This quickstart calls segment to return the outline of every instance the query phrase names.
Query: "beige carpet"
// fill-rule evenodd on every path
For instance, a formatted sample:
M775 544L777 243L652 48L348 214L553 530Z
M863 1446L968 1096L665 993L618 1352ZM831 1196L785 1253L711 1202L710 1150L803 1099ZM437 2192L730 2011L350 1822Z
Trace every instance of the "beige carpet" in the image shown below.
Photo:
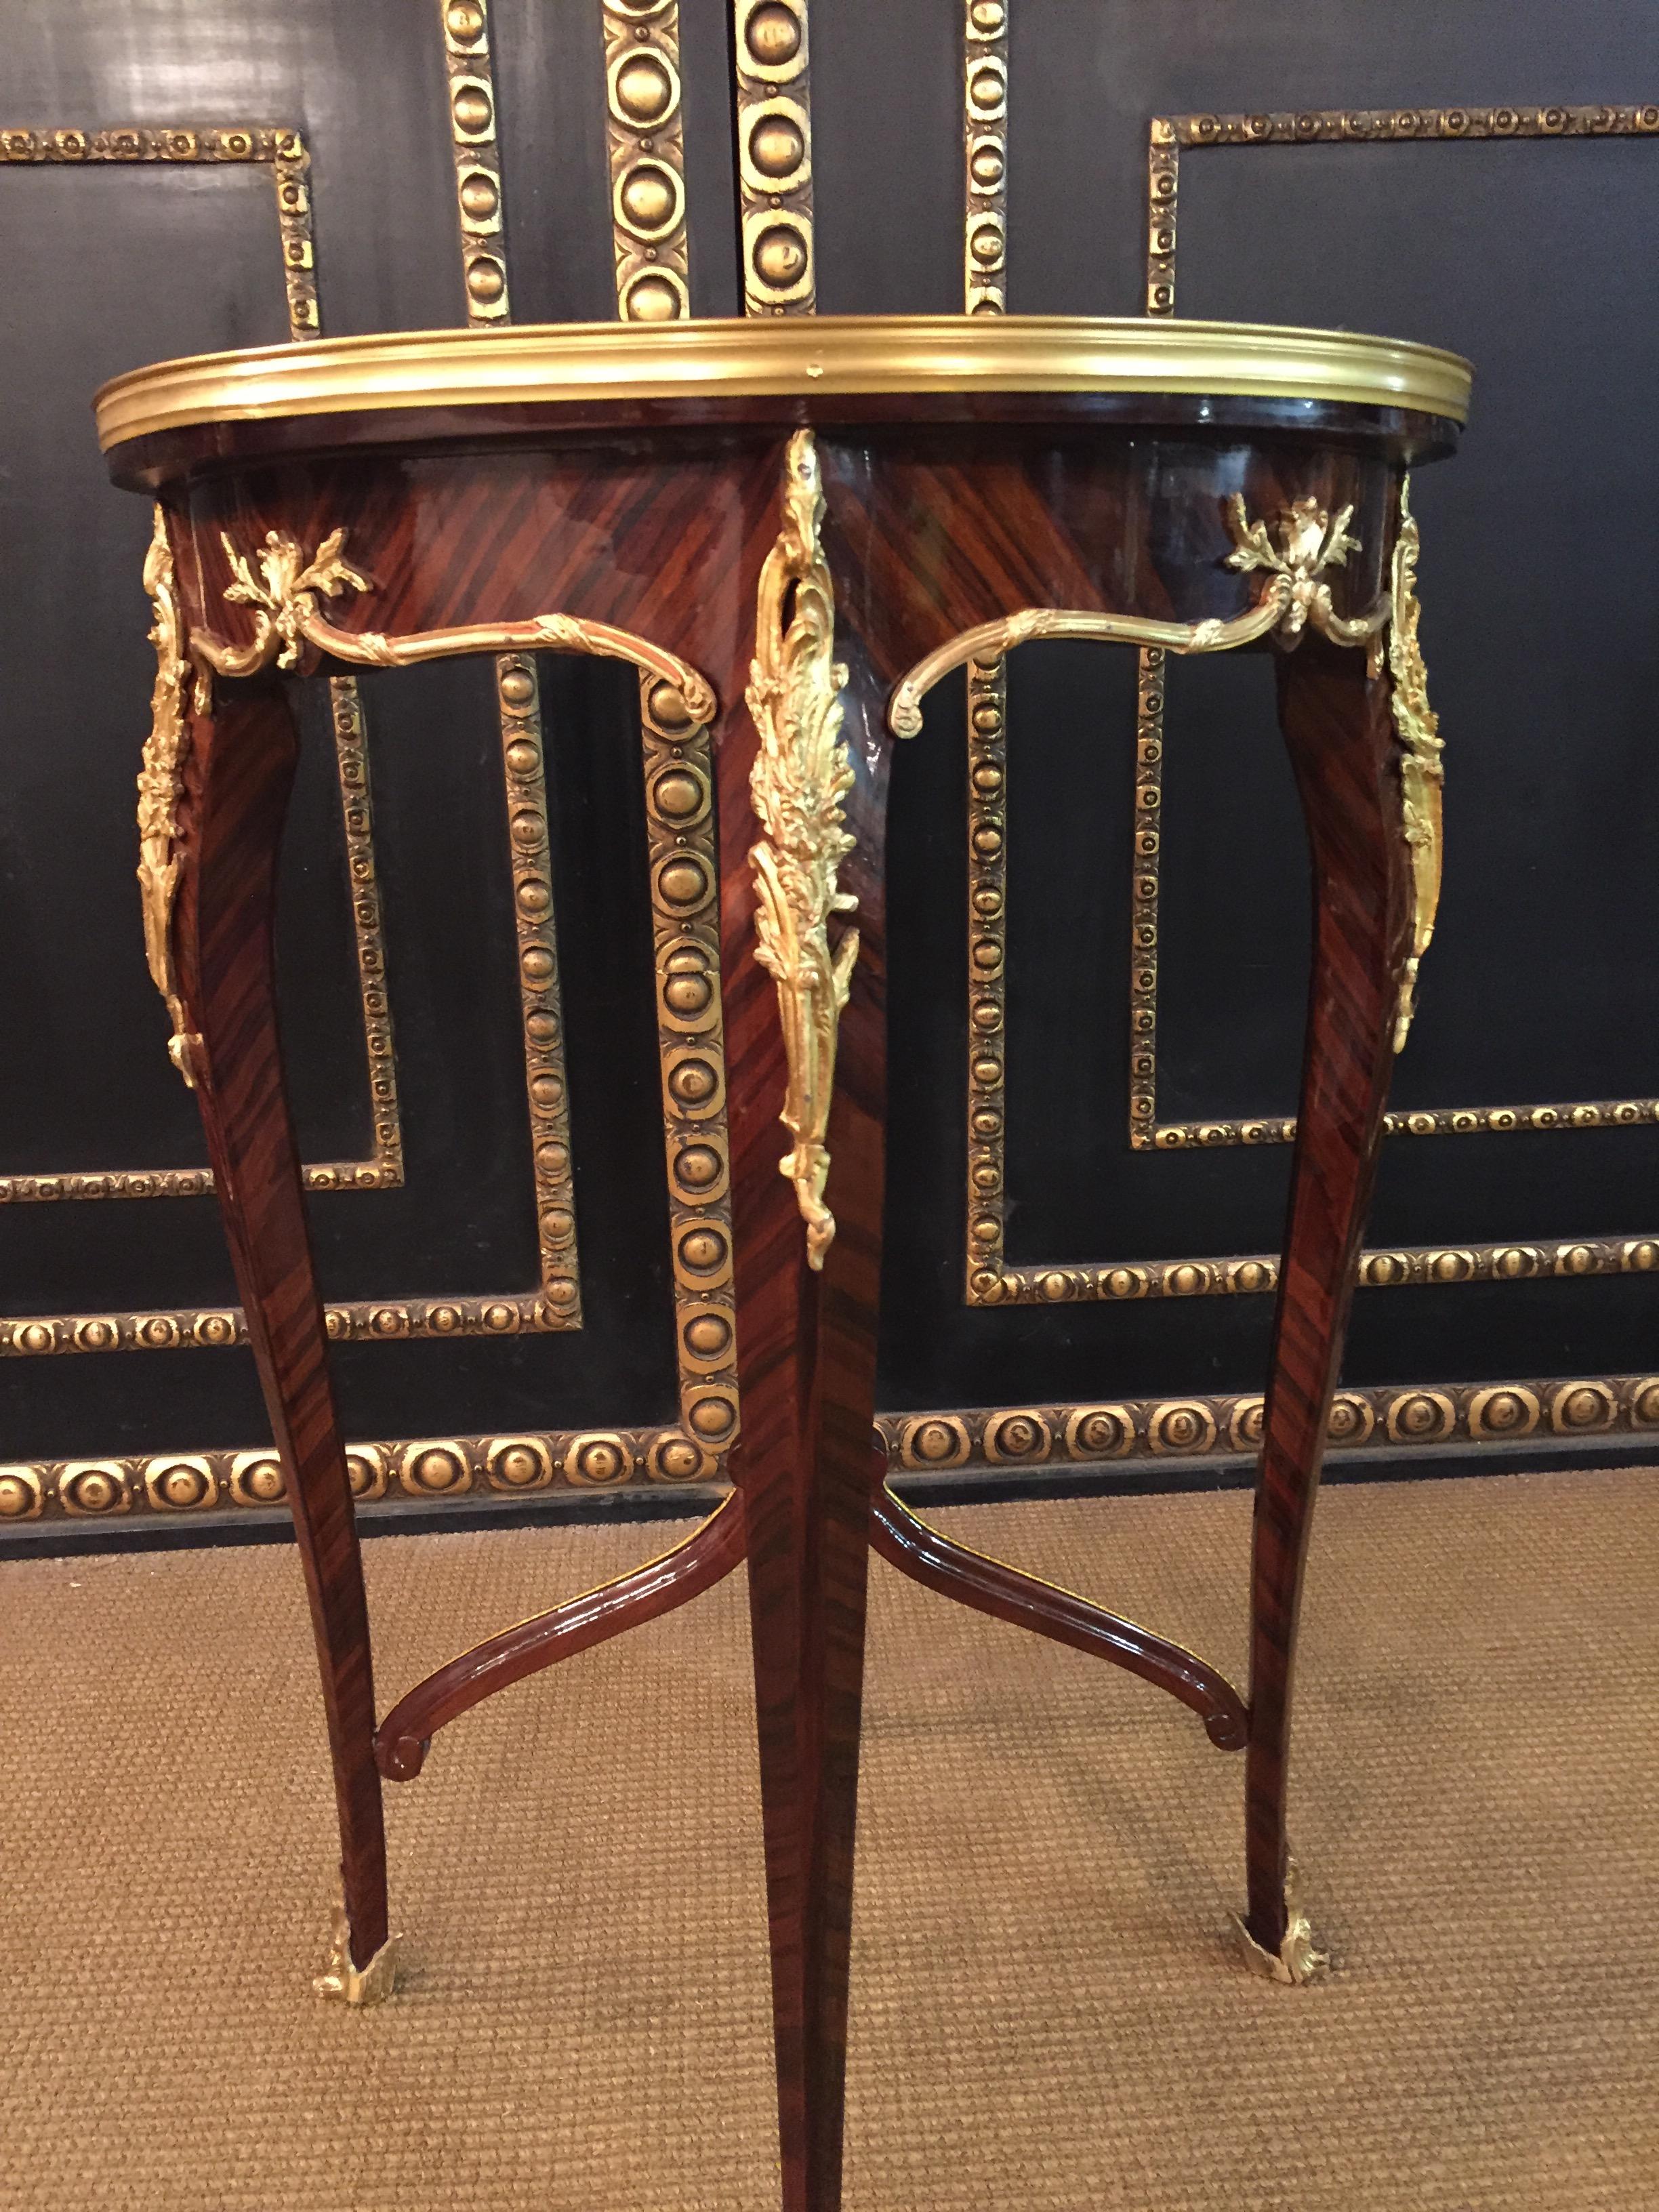
M1243 1974L1224 1934L1238 1892L1240 1761L1212 1750L1193 1717L1147 1686L875 1573L856 1946L847 2203L858 2212L1139 2212L1650 2208L1659 2203L1659 1475L1629 1474L1331 1489L1322 1504L1304 1642L1296 1840L1335 1976L1311 1991L1280 1990ZM775 2202L758 1826L741 1583L480 1709L441 1740L424 1778L391 1794L395 1913L414 1961L406 1995L356 2016L308 1996L330 1887L331 1826L310 1656L293 1556L255 1548L0 1566L0 2203L43 2212L121 2207L169 2212L768 2212ZM1249 1503L1237 1495L975 1508L939 1516L958 1534L1112 1601L1237 1665ZM660 1528L380 1539L368 1547L384 1699L465 1640L658 1548Z

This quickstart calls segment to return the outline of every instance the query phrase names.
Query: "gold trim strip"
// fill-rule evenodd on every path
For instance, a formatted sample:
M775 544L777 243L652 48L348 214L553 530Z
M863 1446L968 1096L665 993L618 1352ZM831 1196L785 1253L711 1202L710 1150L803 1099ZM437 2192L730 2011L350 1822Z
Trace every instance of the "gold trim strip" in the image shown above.
M606 89L606 134L616 286L619 316L625 321L659 324L681 320L690 315L678 0L608 0L602 9Z
M440 0L447 79L447 96L467 315L471 325L489 326L507 321L510 313L497 132L496 98L489 41L488 0Z
M745 313L748 317L809 317L816 313L808 0L732 0L735 121L738 157L741 251Z
M678 689L647 679L640 686L652 927L679 1392L681 1478L720 1472L721 1455L737 1435L738 1413L719 923L720 887L714 769L709 730L693 722Z
M721 1212L696 1210L705 1173L725 1197L724 1155L687 1120L672 1141L672 1158L692 1158L671 1176L683 1397L690 1429L713 1451L735 1435L729 1231ZM1267 1294L1278 1286L1277 1255L1008 1266L1001 1256L1001 1217L975 1192L966 1303L975 1305L1049 1305L1079 1302ZM1653 1273L1659 1267L1659 1237L1627 1237L1561 1242L1376 1248L1363 1255L1358 1279L1363 1287L1398 1288ZM569 1328L578 1294L574 1274L551 1271L538 1291L477 1296L368 1299L330 1304L325 1311L331 1339L357 1343L540 1333ZM0 1358L234 1347L247 1341L240 1308L217 1306L25 1315L0 1319ZM690 1088L724 1105L720 1066L707 1038L694 1037L667 1068L667 1085L687 1066ZM658 970L702 992L703 949L664 917L657 943L691 955L684 966Z
M681 1474L717 1474L738 1426L719 920L720 870L709 730L694 720L678 688L646 673L639 684L660 1083L670 1220L681 1434L672 1448ZM678 0L609 0L603 10L611 229L617 310L623 321L678 321L690 313Z
M520 998L543 1308L558 1316L558 1327L580 1328L582 1318L558 955L553 911L544 734L537 665L529 654L507 652L495 659L496 702L507 814ZM458 222L468 323L474 327L499 326L511 321L504 204L497 140L496 99L489 42L488 0L439 0L445 46Z
M374 1158L370 1164L306 1169L307 1188L385 1188L403 1185L404 1170L381 904L374 848L372 785L361 695L355 678L331 678L328 688L357 960L374 1137Z
M967 678L967 824L969 972L966 1218L985 1211L996 1224L999 1244L1004 1211L1002 1140L1006 1102L1002 1048L1006 939L1006 665L1000 659L970 659ZM1009 0L963 0L964 313L982 316L1006 312ZM972 1259L965 1266L965 1295L971 1294Z
M1139 1466L1179 1458L1245 1459L1260 1449L1264 1401L1258 1393L880 1414L876 1425L895 1474ZM349 1472L357 1501L388 1510L574 1488L701 1486L715 1464L676 1426L604 1431L531 1432L355 1443L348 1447ZM1349 1451L1453 1444L1475 1448L1621 1435L1659 1436L1659 1374L1382 1386L1339 1391L1327 1427L1331 1449ZM134 1513L174 1517L229 1508L252 1510L281 1505L285 1497L282 1467L269 1443L258 1448L95 1457L0 1465L0 1530L8 1523L113 1518Z
M583 1326L558 952L554 916L544 748L539 690L533 659L509 653L497 657L494 665L507 811L525 1078L539 1255L541 1296L567 1328Z
M1496 106L1243 113L1200 113L1159 119L1170 143L1191 147L1442 140L1440 141L1659 135L1659 105L1603 105Z
M1394 1111L1385 1115L1384 1132L1393 1137L1495 1134L1545 1131L1566 1133L1637 1126L1659 1121L1659 1099L1638 1098L1550 1103L1529 1107L1467 1108ZM1149 1136L1143 1131L1136 1148L1161 1150L1294 1142L1296 1118L1267 1116L1238 1121L1220 1120L1158 1124ZM1137 868L1146 863L1137 848Z
M296 340L317 333L319 317L307 178L309 158L301 132L284 126L122 126L91 132L74 128L0 130L0 163L93 165L116 164L269 164L272 170L283 241L290 330Z
M625 322L390 334L206 356L139 368L106 383L94 400L103 448L184 425L389 409L604 403L625 386L629 398L1083 392L1170 392L1314 400L1405 409L1462 422L1468 413L1472 370L1459 356L1431 347L1354 333L1147 319L990 315L707 319L660 325Z
M963 244L964 312L969 314L999 314L1006 313L1006 210L1009 0L963 0L964 240Z
M1007 1264L1002 1255L1004 1224L1000 1212L979 1206L969 1221L970 1255L967 1303L978 1305L1054 1304L1076 1302L1264 1294L1278 1288L1279 1258L1273 1254L1139 1261ZM1357 1279L1362 1287L1446 1287L1474 1282L1517 1282L1539 1279L1651 1273L1659 1266L1659 1243L1648 1237L1564 1242L1381 1247L1363 1253Z

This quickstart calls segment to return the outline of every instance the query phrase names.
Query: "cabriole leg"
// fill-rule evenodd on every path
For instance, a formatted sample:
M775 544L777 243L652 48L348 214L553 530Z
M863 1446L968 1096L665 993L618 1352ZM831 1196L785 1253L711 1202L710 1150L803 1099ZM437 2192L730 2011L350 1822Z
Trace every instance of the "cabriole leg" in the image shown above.
M1324 1964L1297 1899L1285 1826L1291 1695L1297 1616L1311 1516L1382 1131L1392 1062L1395 1011L1407 952L1407 865L1389 686L1375 656L1309 636L1278 662L1279 716L1309 830L1315 896L1315 947L1286 1239L1275 1318L1253 1540L1249 1732L1246 1763L1248 1913L1243 1924L1251 1963L1279 1981L1305 1982Z
M272 951L275 871L298 749L286 687L269 680L224 689L210 711L192 711L184 761L181 859L171 933L184 1029L173 1054L194 1082L252 1346L286 1480L317 1644L341 1838L342 1914L320 1991L362 2005L390 1995L396 1971L389 1935L380 1784L374 1757L374 1714L368 1622L347 1465L329 1377L324 1310L317 1291L298 1159L282 1073Z
M819 535L824 513L811 433L791 441L783 482L784 526L763 568L748 715L720 744L723 933L742 1434L732 1459L744 1516L765 1850L784 2212L836 2212L840 2205L854 1836L871 1501L870 1470L881 1232L885 1025L883 885L886 748L848 745L843 717L880 729L874 684L836 663L832 586Z

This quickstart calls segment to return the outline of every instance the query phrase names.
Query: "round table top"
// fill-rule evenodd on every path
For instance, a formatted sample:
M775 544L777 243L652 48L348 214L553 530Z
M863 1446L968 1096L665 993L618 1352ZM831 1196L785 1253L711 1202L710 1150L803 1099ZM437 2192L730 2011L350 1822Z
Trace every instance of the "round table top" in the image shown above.
M198 356L132 370L104 386L94 401L104 451L170 430L302 417L569 406L586 414L620 399L697 404L793 398L809 401L820 421L827 401L945 395L991 401L1000 395L1178 395L1389 408L1461 423L1467 418L1473 370L1462 357L1437 348L1358 333L1166 319L960 316L842 316L507 326L357 337Z

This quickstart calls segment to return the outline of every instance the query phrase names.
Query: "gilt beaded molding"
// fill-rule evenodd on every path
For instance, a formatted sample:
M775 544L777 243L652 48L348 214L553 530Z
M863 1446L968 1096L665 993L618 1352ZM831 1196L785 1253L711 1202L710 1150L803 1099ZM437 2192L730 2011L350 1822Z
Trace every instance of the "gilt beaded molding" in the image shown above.
M971 1305L1268 1292L1277 1287L1278 1263L1273 1255L1219 1256L1112 1264L1009 1265L1005 1257L1006 1134L1002 1041L1006 1022L1006 694L977 664L969 665L969 1146L965 1302ZM1659 137L1659 105L1632 106L1456 107L1157 117L1149 125L1146 313L1175 313L1180 152L1186 148ZM1159 1121L1157 1107L1157 1040L1166 652L1152 647L1138 653L1131 911L1129 1143L1137 1152L1293 1142L1294 1117ZM1400 1286L1647 1272L1657 1263L1651 1239L1633 1237L1419 1247L1367 1252L1359 1269L1363 1285ZM1608 1128L1659 1121L1659 1097L1389 1112L1386 1133L1417 1137Z
M445 49L450 128L468 319L471 325L487 326L510 320L495 88L489 46L487 0L441 0L441 18Z
M1006 312L1006 198L1009 0L963 0L964 311L969 314Z
M289 338L297 341L320 334L307 148L296 130L263 126L138 126L92 131L78 129L0 128L0 165L116 167L131 165L264 167L270 172L278 224ZM373 1116L373 1149L366 1159L311 1164L304 1170L307 1188L319 1191L397 1188L404 1180L403 1146L386 981L386 956L374 842L372 795L356 684L348 678L331 685L331 714L351 902L353 936ZM212 1191L211 1171L201 1167L173 1170L99 1170L0 1176L0 1204L191 1197Z
M745 313L751 315L811 314L816 307L807 0L732 0L741 258Z
M690 314L678 0L605 0L602 9L606 89L606 137L617 312L623 320L660 322L684 319Z
M580 1327L581 1314L561 993L553 910L544 735L537 665L529 652L508 652L494 658L498 720L507 807L517 962L544 1313L562 1317L550 1325ZM488 0L440 0L459 236L468 325L489 328L511 321L503 192L498 149L496 96L489 40ZM507 1301L534 1328L538 1302Z
M654 976L683 1444L716 1472L738 1427L724 1041L718 916L719 869L710 732L673 685L642 675L640 686ZM690 270L678 0L604 0L605 126L617 312L621 320L670 321L690 317Z
M878 1415L875 1428L894 1474L999 1470L1135 1469L1173 1462L1246 1461L1259 1449L1264 1401L1260 1393L1111 1400ZM434 1437L349 1444L347 1462L358 1504L389 1514L438 1501L470 1502L563 1491L702 1486L711 1474L710 1460L678 1426ZM1491 1447L1659 1433L1659 1374L1342 1389L1333 1401L1328 1434L1334 1452L1373 1452L1394 1448ZM271 1509L285 1500L281 1461L269 1445L244 1449L145 1454L0 1464L0 1530L22 1523L184 1520L219 1510Z
M969 662L966 682L969 861L967 915L970 976L967 1099L969 1233L978 1215L974 1195L994 1163L1000 1227L1006 1097L1000 1039L1006 950L1006 876L1001 861L1007 690L1005 659ZM1008 71L1007 0L963 0L963 311L970 314L1006 312ZM988 1046L981 1022L994 1011L998 1025ZM967 1269L970 1304L975 1269Z

